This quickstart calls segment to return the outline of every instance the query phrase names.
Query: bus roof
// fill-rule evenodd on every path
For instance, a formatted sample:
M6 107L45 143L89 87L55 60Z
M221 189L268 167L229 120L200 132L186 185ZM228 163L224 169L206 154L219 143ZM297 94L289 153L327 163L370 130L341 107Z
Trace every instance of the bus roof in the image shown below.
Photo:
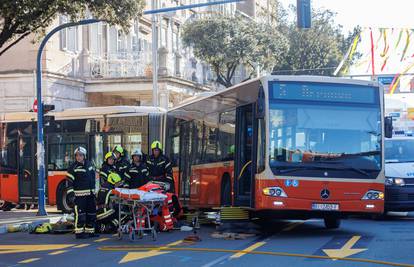
M79 108L67 109L63 111L57 112L51 112L48 114L55 116L55 120L81 119L82 118L96 118L105 116L109 116L136 115L144 115L162 113L160 114L167 112L163 109L158 107L146 106L103 106L101 107L91 107ZM14 113L6 113L0 114L0 121L5 122L34 121L38 120L37 119L37 113L33 112L16 112Z
M255 102L258 96L258 92L260 83L265 83L269 81L287 81L312 82L335 83L342 83L369 86L378 86L378 83L370 81L356 80L347 78L343 78L319 76L299 76L277 75L268 75L260 78L252 79L215 93L186 102L170 110L169 113L184 119L205 119L205 116L214 112L221 112L232 109L232 108Z

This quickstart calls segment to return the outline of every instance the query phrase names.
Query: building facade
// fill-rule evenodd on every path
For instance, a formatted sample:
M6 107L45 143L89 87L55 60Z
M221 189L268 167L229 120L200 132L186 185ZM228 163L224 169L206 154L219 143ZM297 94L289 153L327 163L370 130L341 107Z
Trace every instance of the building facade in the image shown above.
M152 22L150 16L144 16L133 22L130 31L126 34L120 29L103 22L64 29L51 38L45 48L42 59L43 73L43 102L55 105L57 111L71 108L93 106L122 105L152 105L153 101ZM183 48L180 39L181 28L184 23L198 14L218 13L227 16L241 13L256 19L258 9L265 7L268 0L248 0L243 4L231 4L184 10L157 15L157 29L158 47L157 51L158 65L158 102L161 107L168 108L173 107L185 99L207 91L218 90L218 86L214 82L215 78L208 65L197 60L194 56L191 48ZM33 42L36 36L29 36L0 57L0 112L31 111L36 94L35 65L39 42ZM205 0L159 0L158 7L166 7L193 4ZM49 30L68 21L67 17L59 16ZM242 68L237 75L236 79L242 80L244 75ZM151 8L151 1L147 0L146 10Z

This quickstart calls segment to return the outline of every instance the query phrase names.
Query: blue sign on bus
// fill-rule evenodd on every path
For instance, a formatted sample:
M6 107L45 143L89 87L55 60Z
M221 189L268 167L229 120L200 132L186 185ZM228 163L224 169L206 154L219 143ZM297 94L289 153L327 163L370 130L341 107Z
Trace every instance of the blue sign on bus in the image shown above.
M384 85L390 85L392 82L394 78L393 76L382 76L378 77L378 82Z

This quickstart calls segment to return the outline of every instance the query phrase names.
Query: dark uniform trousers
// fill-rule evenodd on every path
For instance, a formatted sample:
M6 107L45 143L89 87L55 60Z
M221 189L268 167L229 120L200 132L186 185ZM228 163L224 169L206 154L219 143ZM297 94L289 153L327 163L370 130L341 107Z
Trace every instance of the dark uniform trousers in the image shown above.
M95 232L96 216L96 204L94 192L95 186L95 170L87 160L84 164L77 162L73 163L67 170L67 176L73 185L73 191L75 195L75 205L74 209L75 215L75 231L76 235L86 233L92 234Z
M110 204L111 199L110 198L112 194L110 188L105 188L103 187L99 190L97 199L98 205L97 217L98 229L102 232L112 232L117 229L119 224L118 219L119 216L116 209L112 208Z

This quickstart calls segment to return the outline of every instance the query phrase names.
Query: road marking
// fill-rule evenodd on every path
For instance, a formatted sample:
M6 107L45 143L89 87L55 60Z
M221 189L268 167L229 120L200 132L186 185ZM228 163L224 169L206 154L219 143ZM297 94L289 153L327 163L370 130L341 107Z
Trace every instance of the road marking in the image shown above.
M22 264L29 263L36 261L41 259L39 258L31 258L17 262Z
M109 238L103 238L99 239L93 241L95 242L101 242L111 239Z
M351 239L346 242L342 248L338 249L323 249L323 252L331 258L341 258L345 258L350 256L367 250L366 248L362 249L354 249L352 248L358 241L361 237L362 236L353 236Z
M89 246L91 244L80 244L73 247L74 248L81 248Z
M68 251L69 250L60 250L56 251L48 253L48 255L57 255L62 254Z
M286 227L282 229L282 232L286 232L290 231L299 226L303 224L304 222L304 221L302 222L295 222L289 223Z
M250 246L245 249L242 250L245 251L245 252L239 252L235 254L234 254L229 258L232 259L239 258L246 254L246 252L249 252L250 252L266 244L266 242L258 242Z
M35 244L31 245L0 245L0 254L10 254L14 253L31 252L38 251L55 250L59 250L67 248L74 246L74 244L50 244L46 245Z
M152 250L140 252L129 252L118 262L120 263L124 263L147 258L161 255L170 253L172 252L166 251L161 251L158 249L154 250ZM170 243L165 246L160 247L160 249L165 249L169 247L178 245L182 243L184 241L180 240L179 240L174 242Z

